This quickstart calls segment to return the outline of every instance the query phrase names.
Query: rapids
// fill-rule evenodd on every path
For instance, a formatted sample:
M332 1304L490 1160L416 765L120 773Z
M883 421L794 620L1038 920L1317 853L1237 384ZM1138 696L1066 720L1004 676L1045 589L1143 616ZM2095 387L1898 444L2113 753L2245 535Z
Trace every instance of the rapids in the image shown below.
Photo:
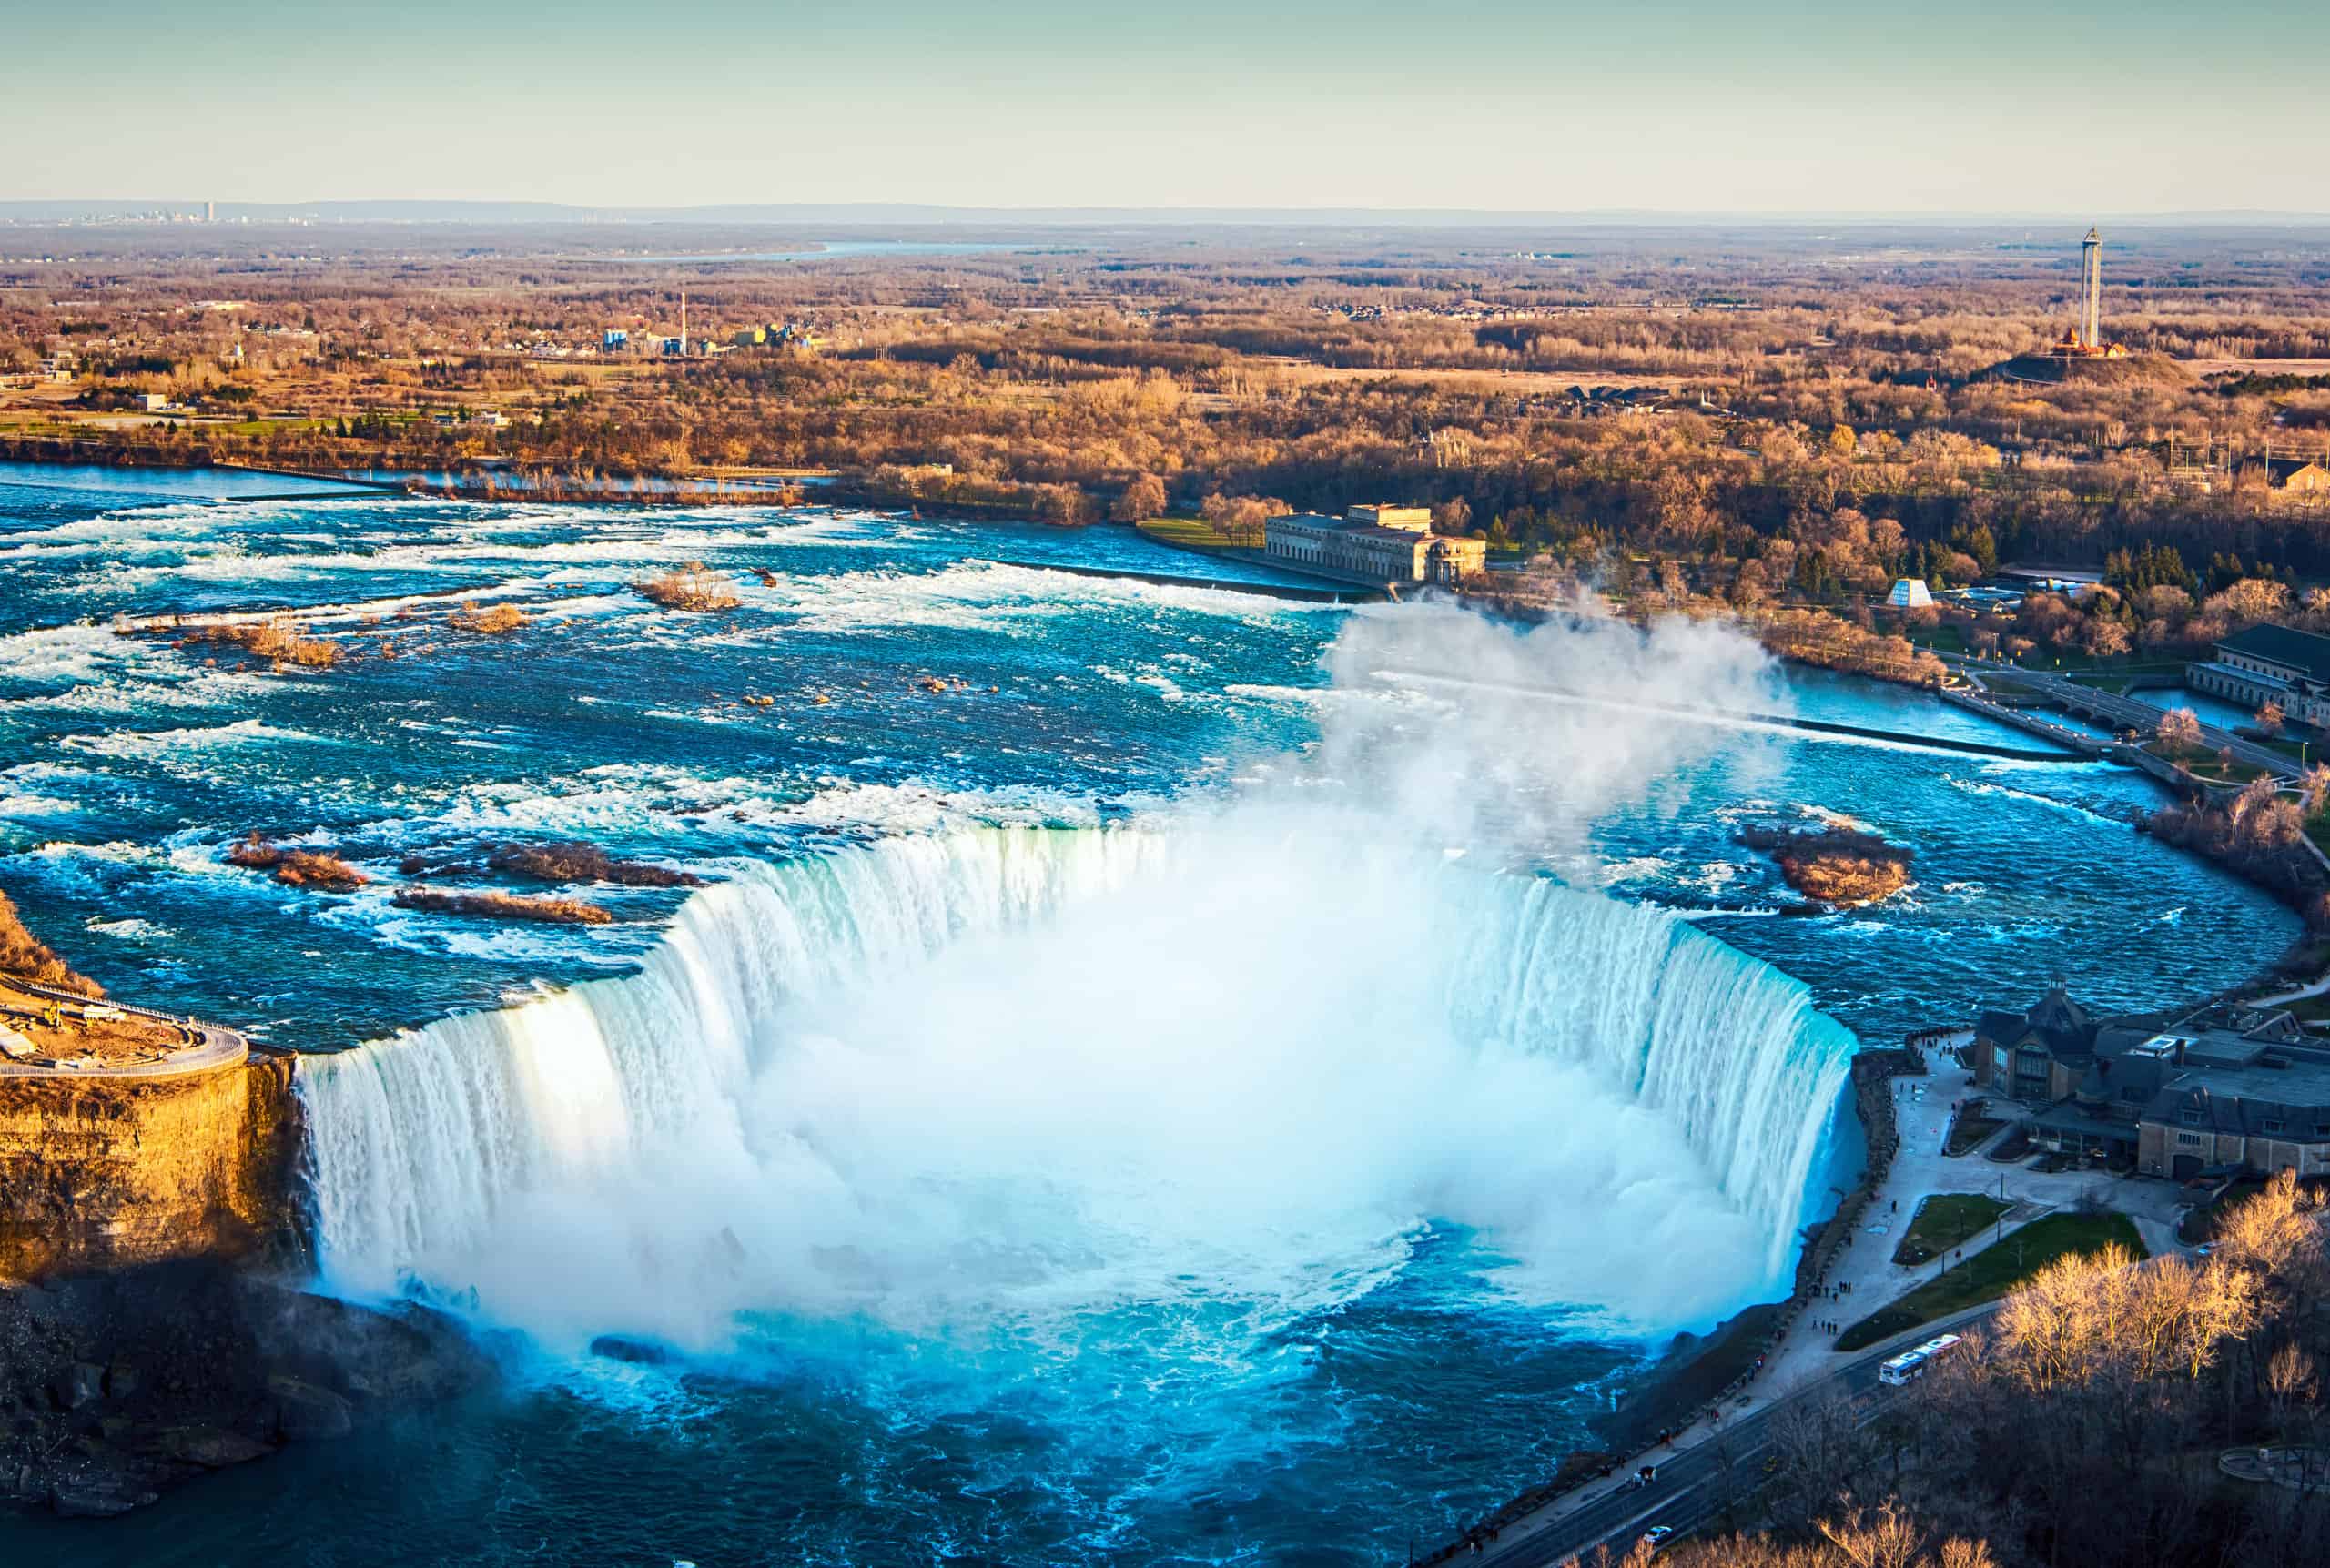
M114 1564L668 1563L1384 1563L1544 1477L1668 1342L1775 1289L1802 1220L1859 1154L1826 1136L1849 1045L2028 998L2055 972L2099 1007L2140 1008L2225 986L2279 952L2296 923L2262 896L2131 828L2152 787L2104 766L2021 766L1654 718L1672 703L2020 742L1915 693L1774 668L1718 628L1509 630L1422 604L1359 610L1054 572L1047 563L1271 580L1114 530L969 525L836 511L235 499L247 478L0 469L0 880L39 932L113 991L226 1019L301 1053L323 1280L350 1296L421 1295L470 1316L512 1361L503 1394L215 1476L97 1533L43 1520L0 1522L0 1559ZM699 890L584 886L610 925L519 927L396 905L406 863L476 866L495 845L578 838L706 878ZM1790 895L1736 826L1853 820L1916 851L1914 886L1848 916L1769 919ZM349 652L331 673L279 673L114 620L284 612ZM372 879L345 895L282 886L225 858L252 831L338 851ZM631 590L638 576L698 559L736 585L738 610L705 619L655 609ZM667 1340L669 1365L617 1364L587 1351L605 1332ZM463 632L448 611L513 603L532 620L504 639ZM1599 705L1501 696L1555 672Z

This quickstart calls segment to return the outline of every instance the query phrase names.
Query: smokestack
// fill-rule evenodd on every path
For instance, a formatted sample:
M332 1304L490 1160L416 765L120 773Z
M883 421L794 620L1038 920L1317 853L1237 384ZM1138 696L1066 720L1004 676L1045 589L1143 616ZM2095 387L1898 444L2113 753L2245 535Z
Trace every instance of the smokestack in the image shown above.
M683 288L681 298L680 349L682 357L685 357L689 351L687 319L687 299L686 291Z

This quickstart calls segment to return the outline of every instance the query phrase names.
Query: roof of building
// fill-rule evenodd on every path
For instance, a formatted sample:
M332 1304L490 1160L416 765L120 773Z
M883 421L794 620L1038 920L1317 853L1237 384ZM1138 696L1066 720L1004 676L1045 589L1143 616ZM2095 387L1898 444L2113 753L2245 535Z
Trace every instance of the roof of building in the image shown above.
M2289 1133L2312 1138L2330 1136L2330 1062L2294 1060L2277 1057L2284 1066L2208 1067L2191 1069L2155 1095L2143 1112L2146 1120L2245 1136ZM2269 1130L2264 1124L2270 1119L2284 1125ZM2186 1120L2188 1111L2198 1119Z
M2085 1138L2133 1141L2139 1133L2132 1120L2122 1121L2098 1115L2071 1101L2059 1101L2032 1116L2029 1124L2034 1130L2068 1133Z
M2269 663L2297 669L2316 679L2330 680L2330 637L2270 623L2254 626L2224 638L2216 647Z
M1380 541L1409 550L1421 543L1433 542L1439 537L1425 531L1362 523L1319 514L1303 513L1285 515L1266 520L1265 528L1272 526L1294 526L1315 531L1331 532L1340 537Z

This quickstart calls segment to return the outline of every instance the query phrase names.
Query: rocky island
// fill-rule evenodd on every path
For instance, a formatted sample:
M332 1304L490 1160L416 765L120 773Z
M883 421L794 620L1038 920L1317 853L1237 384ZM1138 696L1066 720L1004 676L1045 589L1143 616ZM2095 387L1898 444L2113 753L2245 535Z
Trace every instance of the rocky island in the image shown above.
M1734 836L1744 845L1772 855L1788 884L1816 905L1832 908L1859 906L1888 897L1910 885L1912 851L1872 834L1841 827L1794 830L1745 827Z

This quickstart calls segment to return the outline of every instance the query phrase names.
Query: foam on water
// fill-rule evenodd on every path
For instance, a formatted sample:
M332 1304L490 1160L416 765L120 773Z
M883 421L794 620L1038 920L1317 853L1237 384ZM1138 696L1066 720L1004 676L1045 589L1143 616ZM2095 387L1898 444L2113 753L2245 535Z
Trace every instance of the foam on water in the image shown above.
M637 977L587 983L507 1010L457 1017L306 1067L319 1240L328 1278L359 1295L423 1285L566 1346L614 1329L719 1345L746 1312L867 1317L927 1334L1213 1291L1289 1313L1395 1272L1416 1227L1451 1221L1489 1233L1510 1259L1495 1289L1605 1314L1638 1330L1706 1322L1784 1273L1850 1041L1812 1010L1803 987L1660 912L1402 852L1197 824L1173 829L981 830L897 839L775 869L753 866L691 899Z

